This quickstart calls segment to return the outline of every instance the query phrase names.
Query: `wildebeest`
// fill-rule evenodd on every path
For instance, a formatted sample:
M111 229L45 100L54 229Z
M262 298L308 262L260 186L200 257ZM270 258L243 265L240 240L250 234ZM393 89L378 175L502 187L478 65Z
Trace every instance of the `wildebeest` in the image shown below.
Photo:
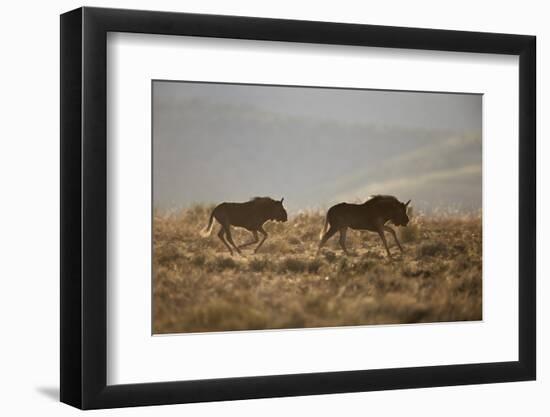
M356 204L342 203L332 206L327 213L325 223L320 235L320 241L317 254L325 244L336 232L340 232L339 243L345 253L348 254L345 244L346 234L348 228L356 230L366 230L378 233L386 249L389 259L391 256L384 233L386 231L390 232L402 253L403 250L397 238L395 231L385 223L390 222L397 226L406 226L409 221L407 210L410 200L406 203L401 203L398 199L393 196L385 195L377 195L372 197L362 204Z
M205 237L209 236L213 227L213 220L215 219L220 223L221 227L218 236L233 256L233 251L231 246L240 254L240 249L258 242L258 232L262 234L263 238L254 250L255 254L265 241L268 235L263 226L266 221L271 220L282 222L286 222L288 218L287 213L283 206L284 197L280 201L267 197L256 197L247 202L240 203L226 202L222 203L215 207L211 214L208 225L201 231L201 235ZM252 232L253 236L253 240L236 247L231 235L231 226L244 228Z

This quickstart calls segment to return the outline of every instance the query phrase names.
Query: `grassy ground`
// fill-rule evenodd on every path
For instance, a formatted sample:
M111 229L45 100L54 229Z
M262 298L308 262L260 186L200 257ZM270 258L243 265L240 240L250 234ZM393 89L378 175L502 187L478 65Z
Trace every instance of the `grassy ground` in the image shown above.
M198 207L173 214L154 213L153 333L169 333L359 325L475 320L482 319L482 234L480 217L418 217L405 228L399 228L399 234L405 253L401 256L390 235L386 234L394 259L389 261L379 237L374 233L348 231L347 243L354 256L346 257L338 247L337 236L328 241L320 256L315 257L319 233L324 221L322 214L308 213L291 217L286 224L268 223L265 227L270 236L257 255L252 253L254 246L244 249L243 255L231 257L217 236L217 225L209 238L200 238L199 231L207 222L212 207ZM233 238L239 244L251 239L248 232L234 229Z

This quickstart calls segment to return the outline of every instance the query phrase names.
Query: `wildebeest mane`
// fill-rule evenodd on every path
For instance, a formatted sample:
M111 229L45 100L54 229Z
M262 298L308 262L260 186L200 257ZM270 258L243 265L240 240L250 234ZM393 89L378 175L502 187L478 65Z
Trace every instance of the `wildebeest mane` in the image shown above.
M250 201L255 202L273 202L277 201L273 199L270 197L266 197L257 196L250 198L249 202Z
M375 195L370 195L366 202L370 202L377 201L381 202L384 201L390 202L395 202L399 203L399 201L396 197L389 195L383 195L379 194Z

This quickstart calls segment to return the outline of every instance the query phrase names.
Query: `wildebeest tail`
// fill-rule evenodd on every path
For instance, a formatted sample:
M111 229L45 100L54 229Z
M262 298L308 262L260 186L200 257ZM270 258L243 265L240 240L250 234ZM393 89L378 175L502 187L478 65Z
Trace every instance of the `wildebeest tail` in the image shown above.
M319 238L321 240L323 236L326 232L328 228L328 215L325 219L325 222L323 228L320 233Z
M214 214L214 210L213 210L210 216L210 218L207 226L204 227L200 232L201 237L207 237L211 234L213 227Z

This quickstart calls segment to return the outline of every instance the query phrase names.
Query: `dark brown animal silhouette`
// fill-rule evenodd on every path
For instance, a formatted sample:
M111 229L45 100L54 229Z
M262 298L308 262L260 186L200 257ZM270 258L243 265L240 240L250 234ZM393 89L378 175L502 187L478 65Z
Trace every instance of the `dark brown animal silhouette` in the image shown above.
M215 219L220 223L221 227L218 236L233 256L233 251L231 246L240 254L240 249L258 242L258 232L262 234L263 238L254 250L255 254L265 241L268 235L263 226L266 221L271 220L282 222L286 222L288 218L287 213L283 206L284 197L279 201L273 199L269 197L256 197L247 202L240 203L224 202L215 207L211 214L208 225L200 232L203 237L209 236L213 228L213 220ZM253 240L242 245L236 246L231 235L231 226L242 227L252 232L253 236Z
M403 250L394 230L385 223L390 222L397 226L406 226L409 221L407 210L410 200L406 203L401 203L394 196L378 195L372 197L363 204L354 204L342 203L332 206L327 213L324 227L320 235L321 239L317 253L319 253L324 244L337 232L340 232L339 243L345 253L348 254L345 243L347 230L349 228L356 230L366 230L378 233L386 249L389 258L391 258L391 254L388 247L384 232L389 231L403 254Z

